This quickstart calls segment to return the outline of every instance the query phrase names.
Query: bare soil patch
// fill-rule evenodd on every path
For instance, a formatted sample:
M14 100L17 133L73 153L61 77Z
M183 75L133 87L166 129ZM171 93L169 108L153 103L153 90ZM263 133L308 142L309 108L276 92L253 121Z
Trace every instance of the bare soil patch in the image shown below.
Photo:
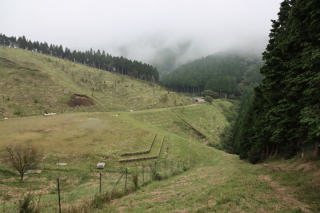
M94 101L90 98L88 96L80 94L73 94L68 102L68 104L70 107L83 106L90 106L94 105Z

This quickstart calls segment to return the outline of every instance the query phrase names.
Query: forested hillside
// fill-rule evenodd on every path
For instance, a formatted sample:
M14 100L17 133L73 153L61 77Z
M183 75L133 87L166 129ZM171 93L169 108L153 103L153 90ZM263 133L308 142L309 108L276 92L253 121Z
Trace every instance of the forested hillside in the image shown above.
M240 96L243 91L244 87L255 84L261 80L261 76L259 73L259 69L261 65L261 61L258 57L246 56L239 54L223 53L219 53L202 58L183 65L170 73L163 77L162 83L169 88L175 91L193 93L200 93L205 90L211 90L220 96Z
M300 152L305 152L309 150L313 152L313 157L317 158L319 154L320 130L320 11L320 1L316 0L284 0L281 5L280 11L278 14L278 19L273 22L269 43L263 55L264 64L261 71L264 78L261 84L256 88L252 99L246 98L242 105L239 117L234 128L233 140L230 148L234 153L238 153L241 158L247 158L254 163L272 156L280 155L286 157L290 157Z
M23 36L18 38L14 37L8 37L4 34L0 34L0 45L11 47L18 47L24 49L41 53L65 59L83 64L89 66L104 70L115 72L144 80L155 82L159 80L159 74L156 68L148 64L136 61L137 60L132 61L123 57L114 57L109 54L99 50L95 51L91 49L85 52L73 50L73 51L60 45L55 45L37 41L33 42L27 39Z

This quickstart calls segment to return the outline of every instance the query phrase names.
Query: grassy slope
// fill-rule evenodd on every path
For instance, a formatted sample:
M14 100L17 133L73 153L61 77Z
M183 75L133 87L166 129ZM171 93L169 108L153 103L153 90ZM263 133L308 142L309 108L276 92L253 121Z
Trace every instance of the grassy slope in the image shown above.
M174 109L166 113L168 116L164 117L163 110L154 110L158 113L148 112L138 112L129 116L136 118L131 122L138 122L146 128L153 128L158 131L171 132L169 134L172 141L178 141L173 146L181 146L181 142L191 148L174 154L177 156L191 157L198 162L197 167L183 174L165 181L157 182L142 188L137 192L115 201L111 205L101 210L96 210L96 212L104 212L108 210L111 212L316 212L320 211L320 184L319 173L320 163L312 163L312 169L302 172L303 168L292 166L288 169L278 169L279 161L261 165L253 165L243 161L239 161L238 156L228 154L209 147L203 146L200 141L195 139L190 140L189 135L182 131L176 131L172 121L172 111L184 111L185 119L191 118L198 116L205 120L210 121L204 112L208 106L204 105L200 106ZM214 110L209 112L217 117L222 116L223 120L216 120L224 126L228 125L226 117L223 117L221 112L225 111L229 104L224 102L218 102L214 104ZM292 165L292 162L284 161L282 165ZM301 165L301 160L296 160L295 166ZM217 134L222 133L218 131Z
M95 212L149 212L287 212L298 211L313 212L319 210L319 194L318 187L311 191L309 183L312 179L307 175L309 181L297 172L291 171L281 172L275 172L261 165L252 165L240 160L236 156L205 146L197 136L175 117L175 112L184 111L180 114L185 120L193 116L198 116L205 120L208 114L215 117L218 124L214 127L217 135L223 132L223 127L228 126L228 122L223 112L230 110L231 104L226 101L216 101L213 106L203 104L180 107L145 110L135 112L83 113L73 113L47 117L38 116L12 119L0 122L1 138L0 150L13 141L17 143L30 143L35 144L43 150L46 156L41 166L42 174L27 175L24 183L18 183L18 177L12 178L13 170L3 163L0 167L1 183L1 199L10 209L14 206L13 202L19 198L22 192L32 191L36 193L43 193L42 200L42 207L45 212L56 212L55 178L60 176L62 183L62 203L64 208L91 197L97 192L98 187L97 182L98 178L95 168L95 163L99 161L106 161L109 169L125 165L118 165L116 161L122 152L145 150L150 144L154 135L167 136L169 144L169 160L193 159L197 165L192 169L181 175L163 181L151 183L138 191L123 198L113 201L111 205L103 209L96 209ZM105 190L109 190L119 175L104 171L103 185ZM69 163L67 167L58 167L54 165L57 161ZM294 180L288 181L292 176L299 179L299 187ZM159 140L155 149L159 148Z
M77 200L92 196L96 193L97 178L95 169L95 164L99 161L106 161L109 169L125 166L117 163L121 153L144 150L148 148L155 134L158 134L158 139L150 155L156 154L160 147L160 141L163 136L168 137L169 149L169 159L173 160L188 159L192 158L198 163L203 162L202 154L199 149L207 150L199 141L197 137L193 137L193 132L175 119L174 112L182 107L173 107L130 112L114 112L104 113L100 112L80 113L67 113L49 117L39 116L33 116L22 118L13 118L0 122L0 156L4 155L6 146L11 144L32 144L39 148L44 154L44 160L40 167L43 172L39 175L27 175L24 183L19 183L18 178L7 164L0 164L0 195L2 202L10 201L6 204L12 207L14 201L20 197L22 193L26 193L31 190L36 193L42 193L47 194L42 197L44 208L50 211L50 207L56 202L55 187L55 178L59 176L62 178L64 204L71 204ZM204 105L191 105L186 108L210 111L222 118L221 109ZM117 176L106 172L108 178L104 179L104 186L109 187L114 183ZM161 124L157 126L147 122L141 122L142 117L154 123L162 119ZM68 162L68 167L57 167L55 162ZM226 106L230 103L221 100L221 104ZM168 129L162 129L164 124Z
M68 61L24 50L18 49L0 47L0 118L6 116L6 117L41 114L45 111L58 112L89 111L133 110L183 105L190 103L187 99L174 93L168 94L167 90L157 85L130 78L130 77L99 70ZM85 94L95 100L96 106L91 107L71 108L66 105L70 97L74 93ZM95 90L92 97L92 87Z
M33 116L0 121L0 155L2 156L7 145L18 143L34 144L45 153L41 166L42 174L30 174L26 176L25 183L20 183L16 174L7 164L0 163L0 210L12 209L22 194L31 191L37 194L43 194L41 207L43 212L56 212L56 177L61 177L63 209L89 198L97 192L98 175L95 166L98 161L107 161L107 167L113 169L122 166L117 163L120 153L147 149L156 133L160 136L151 155L157 154L162 136L167 136L169 145L169 160L193 159L197 165L187 172L160 182L155 182L142 188L137 192L112 202L111 206L94 210L99 213L109 210L113 212L292 212L320 212L319 175L319 165L315 164L311 170L303 172L297 168L285 166L293 162L272 162L265 165L252 165L240 160L236 156L205 146L202 140L175 115L178 114L208 137L215 144L219 144L220 134L228 127L233 105L227 101L219 100L214 102L212 106L201 104L168 108L155 108L188 103L184 98L170 92L168 102L164 101L167 91L159 87L140 82L127 77L93 69L77 64L47 56L17 49L0 48L0 66L0 92L5 97L1 102L1 110L5 112L5 116L11 116L17 111L24 115L40 114L45 110L60 112L117 110L117 112L104 112L66 113L51 117ZM93 99L98 103L95 107L71 109L65 104L71 94L76 93L91 95L91 81L101 91L95 91ZM109 190L119 175L104 171L103 182L104 190ZM68 167L57 167L55 162L68 162ZM134 112L122 112L132 108L137 109L154 108ZM113 86L117 81L117 89Z
M105 212L108 208L114 212L289 212L319 212L319 179L315 174L311 175L307 173L299 171L275 172L263 168L259 165L254 166L242 161L238 160L237 156L228 155L213 149L199 150L202 154L206 154L211 156L208 160L207 165L200 166L186 173L162 182L156 182L141 189L137 192L115 201L111 205L103 210L96 210L96 212ZM311 182L307 181L311 176L318 179L318 184L312 187ZM319 164L316 170L319 171Z
M7 203L9 210L15 206L14 202L24 193L31 191L36 194L43 193L46 195L42 197L43 209L47 212L53 212L56 208L56 183L56 178L60 176L63 189L62 197L64 203L72 203L80 199L85 199L94 195L97 191L96 185L97 175L95 168L96 163L100 161L106 161L105 156L108 156L108 168L114 168L120 153L127 151L132 151L142 148L146 148L152 139L153 133L135 127L110 114L104 113L70 113L50 117L36 116L21 118L15 118L0 122L1 144L0 142L1 157L7 144L33 144L44 153L44 160L39 167L42 171L40 175L35 174L26 176L25 183L19 183L16 175L12 169L6 164L0 164L0 197L1 203ZM108 174L103 183L106 186L110 186L114 182L118 175ZM56 166L56 162L65 162L69 164L65 167L60 167Z

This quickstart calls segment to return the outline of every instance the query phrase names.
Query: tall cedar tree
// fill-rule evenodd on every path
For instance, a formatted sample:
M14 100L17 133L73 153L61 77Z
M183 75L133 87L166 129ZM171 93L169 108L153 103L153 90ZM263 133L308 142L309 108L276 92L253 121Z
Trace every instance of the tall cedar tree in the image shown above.
M320 138L320 0L284 0L281 5L277 20L273 22L269 43L263 55L264 63L261 72L264 78L261 84L255 89L254 98L244 116L242 115L242 125L233 139L233 151L239 154L241 158L248 158L251 162L255 163L271 156L280 155L286 157L290 157L305 148L310 147L314 147L314 156L317 157Z

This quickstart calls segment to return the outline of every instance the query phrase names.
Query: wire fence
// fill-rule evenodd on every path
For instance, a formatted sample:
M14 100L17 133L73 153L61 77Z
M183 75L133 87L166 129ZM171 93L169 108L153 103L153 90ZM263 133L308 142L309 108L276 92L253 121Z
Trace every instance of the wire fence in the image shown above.
M148 184L154 181L160 181L181 173L189 169L194 166L194 161L190 160L177 160L159 159L157 160L141 162L135 164L131 163L124 166L112 170L108 169L96 170L92 172L93 178L83 184L79 184L75 189L69 191L70 184L65 184L73 180L62 177L58 177L56 183L56 190L46 194L38 195L37 198L31 201L35 208L41 210L38 212L86 212L90 209L99 207L107 203L112 200L123 196L138 189L140 187ZM16 212L20 212L21 207L21 203L17 203L14 208L3 205L2 211L7 213ZM26 202L26 197L22 200Z
M123 196L138 189L139 188L155 181L160 181L168 178L172 176L177 175L193 167L194 162L190 160L179 161L169 160L163 159L165 160L159 160L132 166L130 167L122 167L117 171L113 171L112 175L108 172L100 172L97 176L96 193L93 193L89 199L85 203L81 203L81 205L71 204L71 202L66 202L64 206L62 201L62 211L67 212L82 212L89 208L96 208L112 200ZM112 177L111 181L106 181Z

